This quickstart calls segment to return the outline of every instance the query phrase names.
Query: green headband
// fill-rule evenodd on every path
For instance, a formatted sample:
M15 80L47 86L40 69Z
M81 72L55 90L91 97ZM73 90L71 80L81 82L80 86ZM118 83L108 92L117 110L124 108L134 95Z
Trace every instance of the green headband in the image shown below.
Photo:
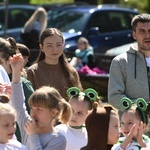
M141 113L143 118L143 122L146 123L147 123L146 119L146 115L150 114L149 113L147 109L149 108L147 103L143 98L139 98L135 101L135 105L136 104L138 109L139 109ZM120 107L124 109L122 110L125 110L130 109L132 105L134 102L129 99L130 98L125 97L121 99L120 103Z
M70 97L78 96L80 93L83 93L83 96L87 97L90 101L93 101L97 99L98 98L98 94L97 93L94 89L90 88L87 89L83 92L81 92L79 88L75 87L72 87L67 90L67 95Z

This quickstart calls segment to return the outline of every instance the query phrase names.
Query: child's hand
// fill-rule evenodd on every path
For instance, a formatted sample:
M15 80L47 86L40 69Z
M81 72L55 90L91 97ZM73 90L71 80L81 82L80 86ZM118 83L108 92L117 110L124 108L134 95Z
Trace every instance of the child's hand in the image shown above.
M134 135L135 129L136 124L134 124L131 129L128 135L125 140L120 144L122 145L120 145L122 149L126 149L126 147L127 147L129 143L131 143L132 140Z
M24 60L21 54L19 53L16 54L12 56L14 57L10 57L9 61L10 59L10 63L12 70L17 70L15 69L21 70L23 66L24 62Z
M11 91L11 85L9 84L1 84L0 82L0 93L2 94L6 94L9 98L10 100L11 98L11 93L12 89Z
M25 124L24 128L26 132L28 135L32 135L37 133L37 127L35 123L34 119L30 120L28 120Z
M144 132L144 125L142 121L141 120L140 125L137 132L137 142L142 146L140 147L145 147L147 145L143 142L142 135Z
M9 84L1 84L0 82L0 93L5 94L9 94L7 95L11 94L11 85Z
M135 134L135 130L136 124L134 124L131 129L127 137L131 139L133 139L133 138Z

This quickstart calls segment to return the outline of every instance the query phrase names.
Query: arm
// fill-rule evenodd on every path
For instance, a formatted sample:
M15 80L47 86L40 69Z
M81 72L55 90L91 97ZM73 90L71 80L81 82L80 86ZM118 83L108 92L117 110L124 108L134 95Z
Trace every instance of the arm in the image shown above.
M110 67L109 81L108 84L108 100L110 104L111 104L118 109L121 110L120 105L120 100L124 97L128 97L124 94L125 88L125 78L121 67L118 60L117 59L113 59Z
M24 27L23 32L25 33L29 32L33 29L35 21L37 20L37 14L36 16L35 11L33 14L25 24Z
M10 57L10 62L12 69L12 85L11 83L12 89L12 106L16 109L17 113L17 121L21 132L23 144L26 144L27 139L27 135L25 131L24 130L24 125L26 121L29 117L29 116L25 108L24 101L24 95L21 82L20 83L21 77L21 69L23 65L23 59L21 54L18 54L14 55L11 59Z
M140 145L142 147L146 147L147 146L145 141L144 141L142 136L144 132L146 124L145 124L141 121L140 125L138 129L137 137L137 141Z

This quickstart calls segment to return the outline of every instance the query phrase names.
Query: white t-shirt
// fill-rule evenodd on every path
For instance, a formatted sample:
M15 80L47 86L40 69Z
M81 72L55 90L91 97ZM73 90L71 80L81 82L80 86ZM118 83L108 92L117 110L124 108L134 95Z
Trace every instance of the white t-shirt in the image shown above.
M87 132L85 127L83 127L80 129L76 129L69 126L65 124L62 124L55 126L55 130L59 131L60 133L64 135L67 141L66 150L80 150L80 148L85 147L83 146L87 145Z
M6 144L0 144L0 150L26 150L26 147L19 142L20 141L14 140L8 140L10 141Z
M3 66L0 65L0 83L4 84L5 83L11 84L10 83L10 81L7 73L3 67Z
M147 66L150 67L150 58L145 58L146 60Z

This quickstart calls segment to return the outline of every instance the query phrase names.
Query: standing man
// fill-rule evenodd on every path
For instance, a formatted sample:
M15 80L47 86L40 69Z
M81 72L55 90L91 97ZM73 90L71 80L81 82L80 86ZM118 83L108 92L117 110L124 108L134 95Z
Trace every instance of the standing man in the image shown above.
M110 75L108 87L108 102L121 111L122 109L120 106L120 100L124 97L126 97L134 101L138 98L143 98L147 101L149 101L150 99L150 14L139 14L141 15L137 15L133 18L131 23L133 31L133 38L137 41L137 45L131 45L129 50L125 53L119 55L115 57L112 61L110 68Z

